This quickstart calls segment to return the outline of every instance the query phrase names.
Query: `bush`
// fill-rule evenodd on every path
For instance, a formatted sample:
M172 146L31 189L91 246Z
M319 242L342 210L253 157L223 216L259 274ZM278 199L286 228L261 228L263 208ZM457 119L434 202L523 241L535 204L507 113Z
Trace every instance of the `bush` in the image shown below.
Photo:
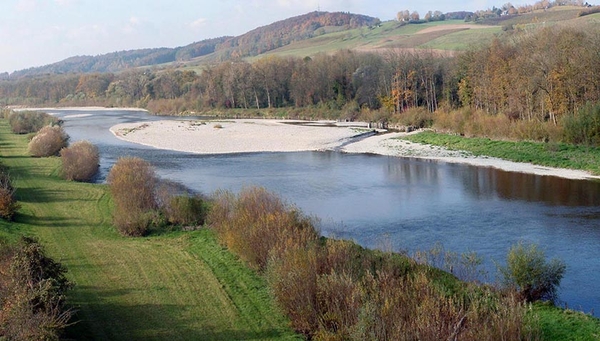
M407 127L411 127L419 129L431 127L433 120L433 115L430 111L425 108L421 107L415 107L408 110L404 112L395 114L390 118L390 123L393 123Z
M510 248L507 258L507 265L499 268L504 284L507 288L515 288L519 293L522 299L528 302L542 300L555 301L558 297L558 288L566 269L566 264L558 259L554 259L549 262L546 262L545 253L535 245L524 246L522 242Z
M59 263L46 256L43 247L34 239L23 236L17 246L0 245L0 265L3 270L0 274L0 335L7 340L58 340L61 333L69 324L73 311L66 306L66 293L73 287L65 276L67 270Z
M588 104L577 113L577 115L569 115L565 117L563 121L565 142L590 146L600 146L600 104Z
M280 198L263 188L250 188L242 190L237 197L228 192L220 192L215 195L214 205L207 219L212 228L218 233L222 242L230 249L235 252L251 266L264 271L271 254L284 247L303 247L318 239L318 233L314 228L311 219L302 215L295 209L286 205Z
M98 148L89 142L87 141L77 141L70 146L61 150L60 153L62 164L62 174L65 179L77 181L89 181L97 174L99 167L99 155Z
M250 265L264 272L276 300L290 318L293 328L310 339L320 340L528 340L535 336L535 330L527 330L525 318L526 306L512 295L502 296L492 288L460 283L451 275L426 265L421 265L402 255L364 249L351 242L318 238L318 233L311 221L273 194L261 188L249 188L237 195L227 192L217 192L208 217L209 226L215 230L220 241Z
M20 207L15 197L15 190L13 186L9 175L6 170L5 170L0 167L0 217L7 220L11 221L16 213Z
M29 152L32 156L41 157L53 156L58 154L60 150L68 145L69 136L64 131L62 127L58 126L45 126L37 133L29 143L28 148Z
M190 226L199 226L204 224L207 208L205 200L200 195L192 195L183 194L169 197L161 207L161 211L164 215L168 223L173 225Z
M17 134L25 134L38 132L42 127L49 125L60 125L61 121L57 118L46 113L23 111L18 112L11 112L8 117L9 123L13 132Z
M128 236L142 236L146 234L152 223L156 218L153 211L156 207L155 190L157 179L154 170L148 162L136 157L127 157L123 158L119 158L110 171L107 179L114 204L114 211L113 222L121 234Z

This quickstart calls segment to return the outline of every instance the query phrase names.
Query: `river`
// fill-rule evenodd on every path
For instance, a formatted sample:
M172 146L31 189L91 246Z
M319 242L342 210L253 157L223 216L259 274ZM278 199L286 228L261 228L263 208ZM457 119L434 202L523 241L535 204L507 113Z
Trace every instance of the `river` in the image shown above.
M589 313L600 310L600 262L596 257L600 254L600 182L515 173L480 167L423 160L372 155L330 152L257 153L206 156L162 150L133 144L115 138L109 131L110 126L120 123L176 118L155 117L138 111L60 111L49 111L65 120L64 126L72 141L86 139L98 146L101 154L101 172L98 181L102 181L117 158L123 156L139 156L151 162L160 176L180 183L194 190L209 194L218 189L237 191L246 186L262 186L278 194L305 213L319 218L323 235L354 240L365 247L384 247L409 252L429 249L440 243L448 250L459 252L475 252L485 260L484 268L492 279L495 274L495 262L502 263L510 246L520 241L539 245L549 258L557 257L567 263L567 271L561 284L560 297L563 305Z

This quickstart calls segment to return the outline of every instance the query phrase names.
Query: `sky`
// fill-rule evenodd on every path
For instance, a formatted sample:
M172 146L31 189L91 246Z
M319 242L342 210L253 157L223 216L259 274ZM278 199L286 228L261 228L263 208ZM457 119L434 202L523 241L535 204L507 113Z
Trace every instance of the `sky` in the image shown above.
M208 38L239 35L258 27L291 17L318 10L332 12L340 11L373 16L385 21L394 19L397 12L404 10L417 11L423 16L429 10L447 12L464 10L473 11L504 5L490 0L403 0L199 0L2 0L0 7L0 72L9 72L54 63L73 56L88 55L97 55L132 49L182 46Z

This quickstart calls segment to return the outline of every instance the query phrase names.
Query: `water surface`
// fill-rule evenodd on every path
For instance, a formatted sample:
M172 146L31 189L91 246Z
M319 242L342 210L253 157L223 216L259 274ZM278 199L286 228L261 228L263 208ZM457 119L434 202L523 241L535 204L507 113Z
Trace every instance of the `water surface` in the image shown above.
M116 139L108 130L113 124L162 119L139 112L94 112L92 116L66 118L65 128L73 140L87 139L99 146L101 153L101 181L117 158L121 156L139 156L151 162L160 175L207 194L219 189L237 191L246 186L263 186L277 193L309 214L320 218L322 233L353 240L367 247L390 245L397 250L416 251L430 248L440 241L446 249L458 252L475 251L486 259L486 267L493 275L494 261L502 263L510 246L520 241L539 244L549 257L558 257L567 263L567 272L562 282L561 299L571 308L577 308L587 312L600 309L600 263L596 258L600 251L600 182L574 180L507 172L489 168L405 158L331 152L261 153L204 156L156 149L133 144ZM62 111L55 114L64 117L76 113Z

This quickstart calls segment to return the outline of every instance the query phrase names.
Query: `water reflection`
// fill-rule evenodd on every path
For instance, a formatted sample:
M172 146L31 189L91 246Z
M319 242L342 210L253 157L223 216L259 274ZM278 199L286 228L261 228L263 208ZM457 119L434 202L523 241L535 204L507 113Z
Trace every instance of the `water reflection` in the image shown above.
M489 168L466 166L470 171L464 171L465 166L461 166L454 174L462 179L465 188L469 193L478 198L486 198L492 196L508 200L521 200L529 202L538 202L556 206L600 206L600 181L572 180L546 176L539 176L521 173L515 173Z

